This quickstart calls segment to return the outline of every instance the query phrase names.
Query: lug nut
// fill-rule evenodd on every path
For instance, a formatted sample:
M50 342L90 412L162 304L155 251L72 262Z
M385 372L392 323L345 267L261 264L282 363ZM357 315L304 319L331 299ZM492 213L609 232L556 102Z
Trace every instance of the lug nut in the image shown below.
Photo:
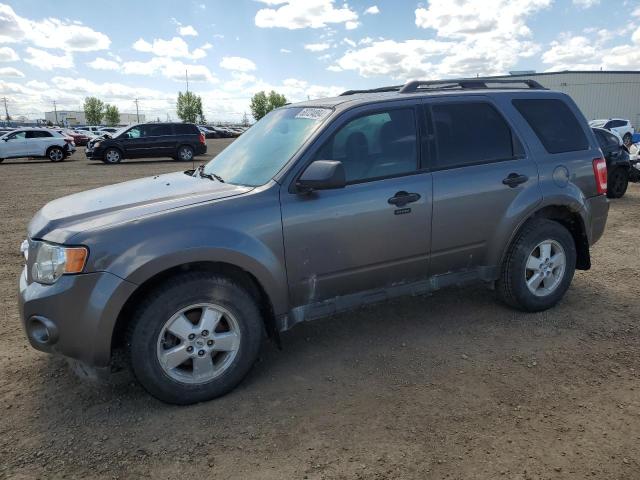
M205 355L205 351L203 350L199 350L198 353L199 356L203 356Z
M188 337L189 340L193 340L195 338L195 334L191 333L193 334L189 334Z
M209 331L207 330L203 330L201 334L204 338L205 337L209 335Z
M186 351L189 353L192 353L194 349L192 346L188 346L190 347L187 347Z
M212 340L208 340L207 343L208 346L212 346L214 343L214 341Z

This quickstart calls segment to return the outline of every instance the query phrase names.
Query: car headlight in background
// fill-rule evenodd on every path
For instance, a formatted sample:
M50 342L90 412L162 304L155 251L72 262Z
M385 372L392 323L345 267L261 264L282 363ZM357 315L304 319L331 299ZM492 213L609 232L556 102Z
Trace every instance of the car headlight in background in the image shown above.
M48 284L54 284L62 274L80 273L84 268L88 254L88 250L84 247L67 247L39 241L32 241L32 253L34 260L31 269L31 275L33 280L39 283Z

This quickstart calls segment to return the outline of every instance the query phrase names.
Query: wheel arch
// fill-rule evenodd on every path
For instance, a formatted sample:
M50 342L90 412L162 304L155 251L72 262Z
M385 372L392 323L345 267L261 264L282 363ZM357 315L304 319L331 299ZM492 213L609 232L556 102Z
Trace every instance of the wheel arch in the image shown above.
M552 204L543 206L532 213L526 218L521 223L512 235L504 249L501 257L500 266L504 261L510 246L516 239L526 224L533 220L542 218L558 222L568 230L573 238L576 248L576 269L583 270L587 270L591 268L589 241L585 224L583 218L579 212L567 205L562 205Z
M112 359L116 356L116 352L121 351L125 344L127 327L136 307L142 298L150 293L164 281L176 275L189 272L204 272L213 274L222 275L240 284L255 298L259 306L267 335L280 346L280 341L272 301L266 290L257 277L250 272L234 264L220 261L194 261L173 266L158 272L148 278L136 288L124 303L116 319L111 338L111 345Z

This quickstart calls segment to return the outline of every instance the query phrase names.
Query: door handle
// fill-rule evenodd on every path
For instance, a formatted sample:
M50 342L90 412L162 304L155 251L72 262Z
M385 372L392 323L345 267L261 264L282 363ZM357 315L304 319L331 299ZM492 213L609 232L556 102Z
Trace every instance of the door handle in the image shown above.
M408 204L414 202L418 201L421 197L418 193L409 193L405 191L399 191L392 197L388 199L388 203L394 205L398 207L403 207Z
M519 185L528 181L528 176L515 173L510 173L506 178L502 180L503 184L513 188Z

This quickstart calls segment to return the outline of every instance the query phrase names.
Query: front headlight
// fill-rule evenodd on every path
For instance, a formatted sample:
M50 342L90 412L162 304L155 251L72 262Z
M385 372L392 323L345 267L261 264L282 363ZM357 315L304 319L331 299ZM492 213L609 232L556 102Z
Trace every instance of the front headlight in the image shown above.
M48 284L53 284L64 274L80 273L84 268L88 254L88 250L84 247L66 247L39 241L33 243L33 248L34 262L32 266L31 272L33 280L39 283Z
M94 148L99 147L101 143L100 141L97 141L92 144L92 145Z

